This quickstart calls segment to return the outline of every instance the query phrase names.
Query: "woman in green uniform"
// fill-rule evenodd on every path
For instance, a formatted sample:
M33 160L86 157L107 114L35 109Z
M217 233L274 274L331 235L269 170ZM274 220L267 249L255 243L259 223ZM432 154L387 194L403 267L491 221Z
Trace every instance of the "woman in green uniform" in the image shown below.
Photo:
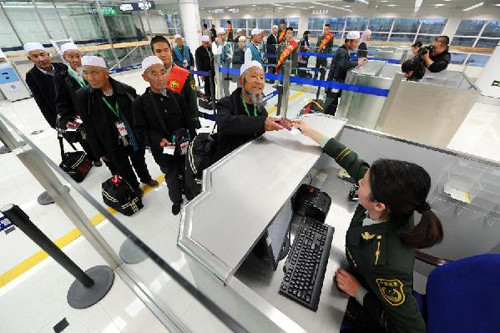
M333 138L328 138L301 119L294 124L304 134L320 144L324 152L334 158L359 184L358 196L360 205L358 205L346 235L346 253L350 268L344 269L340 268L335 275L338 288L350 296L346 312L346 316L357 324L360 332L426 332L425 324L412 293L413 285L414 249L429 247L441 241L443 234L441 223L426 201L431 183L430 175L421 167L410 162L382 159L375 161L371 166L359 158L355 153ZM415 227L412 217L416 210L423 217Z

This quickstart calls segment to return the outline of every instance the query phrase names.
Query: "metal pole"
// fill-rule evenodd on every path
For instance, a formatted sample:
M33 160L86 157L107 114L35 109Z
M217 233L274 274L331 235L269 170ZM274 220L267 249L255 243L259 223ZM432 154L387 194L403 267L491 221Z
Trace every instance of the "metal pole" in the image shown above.
M215 77L216 83L215 81L216 89L216 97L221 98L223 97L222 77L220 70L220 55L215 53L214 58L214 65Z
M21 45L23 45L23 41L22 40L18 34L10 19L1 2L0 3L0 7L2 10L5 17L10 25L12 29L12 30L18 39Z
M215 90L214 75L212 75L212 71L210 69L209 74L209 81L211 93L212 108L215 116L216 112L216 107L215 103L216 99L215 94Z
M32 0L32 2L34 6L36 12L39 18L44 29L48 35L50 39L54 40L53 36L52 35L46 25L42 17L36 2L35 0Z
M326 70L326 68L322 67L320 67L320 80L323 81L325 80ZM320 91L321 91L321 87L319 86L317 90L316 97L316 101L320 100L319 99Z
M89 288L94 285L94 281L79 267L60 249L32 222L27 214L16 205L12 204L5 205L1 209L2 214L10 220L14 225L20 229L33 241L75 278L82 283L85 287Z
M70 36L68 32L60 15L58 9L56 5L55 0L52 0L52 2L54 6L56 13L57 16L66 35L66 38L69 39L70 37Z
M145 10L146 14L146 19L148 26L149 30L149 34L148 38L150 41L152 34L152 30L150 20L149 13L149 9L146 0L142 0L142 2L144 5Z
M102 13L102 9L100 5L99 0L95 0L95 2L99 18L101 22L101 24L105 34L105 36L108 40L108 42L111 46L111 51L114 58L119 67L121 64L117 56L111 37L107 24L104 17Z
M286 118L287 114L288 106L288 100L290 89L289 91L290 85L290 78L291 74L292 62L291 60L287 60L285 63L285 70L283 84L282 102L281 109L281 115Z

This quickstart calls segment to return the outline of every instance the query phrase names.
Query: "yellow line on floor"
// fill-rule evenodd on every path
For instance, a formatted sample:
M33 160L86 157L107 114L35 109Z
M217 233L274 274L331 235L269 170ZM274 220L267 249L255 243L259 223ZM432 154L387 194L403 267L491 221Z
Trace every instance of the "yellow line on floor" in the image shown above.
M289 97L288 100L289 103L295 99L305 93L305 89L300 89L302 90L298 91ZM269 115L274 114L277 110L277 106L275 106L271 108L268 113Z
M23 261L11 269L0 275L0 288L18 277L47 258L48 258L48 254L44 251L40 250ZM81 232L77 229L74 229L54 242L59 248L63 248L81 236ZM95 227L106 219L103 214L98 214L89 220ZM288 102L290 102L302 95L307 89L307 87L296 92L288 98ZM153 188L147 185L143 187L144 195L153 189ZM269 110L269 116L277 111L277 106L276 105ZM163 183L165 181L164 174L156 179L159 183ZM108 207L107 211L114 215L117 211Z
M11 269L0 275L0 288L18 277L47 258L48 258L48 254L44 251L40 250L23 261ZM63 248L81 236L81 232L77 229L74 229L54 242L59 248ZM106 219L101 213L88 220L95 226L96 226ZM146 185L143 188L144 195L149 192L154 188ZM156 179L159 183L163 183L165 179L164 175L162 175ZM114 215L117 211L108 207L107 211Z

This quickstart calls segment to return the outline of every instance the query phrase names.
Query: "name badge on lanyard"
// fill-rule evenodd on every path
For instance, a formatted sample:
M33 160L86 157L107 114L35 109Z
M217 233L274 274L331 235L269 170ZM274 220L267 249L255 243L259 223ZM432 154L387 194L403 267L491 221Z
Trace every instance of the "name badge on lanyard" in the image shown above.
M118 130L121 137L124 137L128 135L128 133L125 124L122 122L116 122L115 124Z

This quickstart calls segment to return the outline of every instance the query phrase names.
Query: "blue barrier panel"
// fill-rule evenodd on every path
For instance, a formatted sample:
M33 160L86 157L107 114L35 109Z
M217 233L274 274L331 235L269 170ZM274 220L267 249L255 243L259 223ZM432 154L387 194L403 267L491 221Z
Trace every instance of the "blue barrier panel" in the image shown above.
M14 224L11 222L3 216L1 216L0 219L0 232L12 226Z

